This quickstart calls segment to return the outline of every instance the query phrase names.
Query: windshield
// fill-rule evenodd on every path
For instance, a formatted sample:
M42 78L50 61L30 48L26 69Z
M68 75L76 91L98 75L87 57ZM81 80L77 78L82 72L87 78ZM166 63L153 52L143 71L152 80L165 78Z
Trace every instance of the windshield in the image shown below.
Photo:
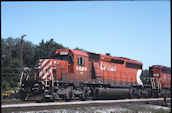
M60 55L56 54L55 56L50 59L54 59L63 60L68 60L68 56L66 55Z

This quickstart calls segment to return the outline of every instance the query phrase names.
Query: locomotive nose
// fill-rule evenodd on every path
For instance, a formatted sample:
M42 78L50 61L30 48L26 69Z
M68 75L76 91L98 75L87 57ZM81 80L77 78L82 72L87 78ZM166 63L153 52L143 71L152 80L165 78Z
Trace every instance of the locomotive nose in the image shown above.
M38 74L40 79L45 80L56 80L61 78L61 73L65 72L65 70L67 66L68 62L67 64L67 61L60 60L54 59L41 59L40 61L39 59L38 67L38 71L39 69Z
M50 59L41 59L39 63L39 77L44 80L47 80L45 79L49 80L53 80L52 71L52 60Z

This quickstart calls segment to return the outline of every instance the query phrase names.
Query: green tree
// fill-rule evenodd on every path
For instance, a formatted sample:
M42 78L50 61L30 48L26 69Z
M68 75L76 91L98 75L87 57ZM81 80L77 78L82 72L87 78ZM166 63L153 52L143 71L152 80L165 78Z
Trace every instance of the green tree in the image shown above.
M23 48L23 54L24 58L23 56L24 66L27 67L34 67L35 63L34 64L35 60L34 58L35 56L35 45L28 41L24 41Z
M149 70L145 69L146 70L143 70L141 75L141 79L143 83L146 82L146 78L150 77L149 76Z
M74 49L74 50L85 51L87 50L77 47L75 48Z
M9 37L9 38L1 40L1 51L2 55L1 62L1 70L2 68L1 75L2 81L4 81L2 85L2 90L8 90L12 88L16 88L18 84L20 77L20 56L21 44L21 40L18 38L12 39L14 38ZM28 41L24 41L23 54L23 60L24 66L33 66L34 58L34 51L35 47L32 43Z
M61 44L56 43L54 40L55 39L50 39L50 40L46 42L45 43L43 39L41 42L42 43L38 43L40 44L36 46L35 53L35 59L37 59L37 60L41 58L50 58L48 57L58 49L63 49L67 48L65 47Z

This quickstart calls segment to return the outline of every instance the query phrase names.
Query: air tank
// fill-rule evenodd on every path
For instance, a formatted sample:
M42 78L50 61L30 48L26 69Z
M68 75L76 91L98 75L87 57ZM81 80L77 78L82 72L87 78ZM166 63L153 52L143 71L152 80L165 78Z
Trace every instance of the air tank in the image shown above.
M130 89L128 88L96 88L95 90L95 94L94 99L112 99L125 98L129 98Z

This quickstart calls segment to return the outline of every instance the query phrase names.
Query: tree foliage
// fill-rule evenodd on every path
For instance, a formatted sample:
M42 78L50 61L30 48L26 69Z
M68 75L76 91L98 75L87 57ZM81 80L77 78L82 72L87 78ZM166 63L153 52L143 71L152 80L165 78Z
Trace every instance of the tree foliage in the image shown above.
M146 70L143 70L141 75L141 79L143 83L146 82L146 78L150 77L149 76L149 70L145 69Z
M9 37L10 38L5 39L1 39L1 54L2 52L1 65L2 69L1 74L1 82L2 80L1 86L1 90L8 90L16 88L18 85L18 81L19 83L21 69L20 68L20 62L21 44L21 40L22 39ZM53 39L49 39L51 40L44 42L44 40L41 41L38 45L34 45L34 44L28 41L23 40L23 66L26 67L33 68L37 60L38 60L41 58L48 58L50 55L52 53L57 49L67 48L60 44L56 43Z
M46 58L47 58L54 52L55 52L56 49L62 49L67 48L62 45L57 43L52 39L48 40L50 41L43 42L45 41L43 40L38 44L40 45L36 45L35 54L35 59Z
M87 50L77 47L75 48L73 49L75 50L85 51Z
M17 78L21 75L19 75L20 71L20 61L19 57L20 58L18 54L17 53L17 52L21 52L15 48L17 48L19 43L20 43L20 40L18 39L14 39L10 37L6 39L2 39L1 42L1 51L2 55L1 62L1 70L2 68L1 75L1 79L2 83L1 86L2 90L8 90L17 86L18 79L15 78Z

